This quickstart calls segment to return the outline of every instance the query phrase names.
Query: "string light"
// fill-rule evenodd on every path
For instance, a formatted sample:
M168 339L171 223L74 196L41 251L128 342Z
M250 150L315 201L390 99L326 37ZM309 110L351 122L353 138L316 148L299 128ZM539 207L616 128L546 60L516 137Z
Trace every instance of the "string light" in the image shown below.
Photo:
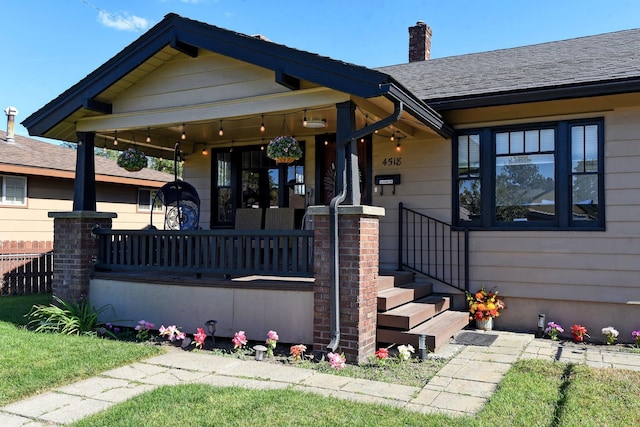
M150 129L148 126L148 130L146 139L146 143L150 143L151 141L150 133Z
M107 152L106 139L105 137L104 139L103 146L102 150L104 154L105 153Z
M218 129L218 134L221 138L224 134L224 132L222 124L222 120L220 120L219 131Z
M184 122L182 126L183 128L183 129L181 137L182 140L186 140L186 136L185 125Z
M266 128L265 129L264 119L264 115L262 115L261 118L260 132L263 133L265 132Z
M114 140L113 145L115 146L119 145L118 144L117 129L116 131L115 129L114 136Z
M260 146L261 151L264 151L265 147L264 142L264 138L262 138L261 141L261 148Z
M400 140L399 138L396 146L396 151L399 152L401 151L401 147Z
M203 145L202 155L205 156L207 156L208 155L207 146L205 145Z
M308 124L306 112L306 108L304 111L303 120L303 126L306 127L307 127Z
M390 138L391 143L392 142L395 141L395 132L393 132Z

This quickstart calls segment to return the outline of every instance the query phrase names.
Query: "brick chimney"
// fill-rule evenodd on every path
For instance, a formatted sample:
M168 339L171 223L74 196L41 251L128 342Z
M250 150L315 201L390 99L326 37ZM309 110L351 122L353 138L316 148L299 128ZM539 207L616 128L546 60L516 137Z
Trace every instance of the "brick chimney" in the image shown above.
M14 107L9 106L4 111L7 116L7 120L6 143L14 143L14 133L15 117L18 113L18 110Z
M418 21L415 26L408 28L409 32L409 62L429 60L430 56L432 32L431 28L422 21Z

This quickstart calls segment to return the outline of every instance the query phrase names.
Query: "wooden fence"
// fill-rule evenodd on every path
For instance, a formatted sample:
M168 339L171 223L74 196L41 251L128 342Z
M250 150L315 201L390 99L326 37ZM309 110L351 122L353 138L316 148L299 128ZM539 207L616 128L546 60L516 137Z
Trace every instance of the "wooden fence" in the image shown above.
M45 293L52 292L53 270L53 242L49 241L0 241L0 272L1 276L0 289L0 296Z

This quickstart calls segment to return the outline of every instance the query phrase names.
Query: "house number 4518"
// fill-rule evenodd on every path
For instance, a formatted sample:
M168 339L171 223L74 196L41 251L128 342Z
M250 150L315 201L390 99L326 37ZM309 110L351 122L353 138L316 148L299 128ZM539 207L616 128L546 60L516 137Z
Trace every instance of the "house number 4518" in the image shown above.
M389 157L383 159L382 164L384 166L400 166L401 164L402 158L400 157Z

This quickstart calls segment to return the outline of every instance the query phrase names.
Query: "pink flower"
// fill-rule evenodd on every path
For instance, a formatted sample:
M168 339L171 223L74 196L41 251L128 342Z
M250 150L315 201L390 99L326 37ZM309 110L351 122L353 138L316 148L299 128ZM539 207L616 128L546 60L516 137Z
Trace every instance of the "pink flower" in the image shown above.
M170 341L175 341L176 339L181 340L187 337L185 333L180 331L176 325L172 325L166 328L162 324L159 330L159 336L167 336Z
M201 348L203 348L202 347L207 336L203 328L197 328L197 332L194 336L195 343L196 347Z
M247 339L245 335L245 331L238 331L240 332L236 332L232 341L234 345L234 349L243 348L241 347L247 344Z
M344 355L345 354L339 354L331 352L329 353L328 353L327 357L332 368L337 369L342 369L345 367L346 359Z
M380 348L375 352L375 356L379 359L384 359L388 358L389 354L389 353L387 348Z
M270 330L268 333L268 338L269 340L278 341L279 339L278 335L276 331Z

